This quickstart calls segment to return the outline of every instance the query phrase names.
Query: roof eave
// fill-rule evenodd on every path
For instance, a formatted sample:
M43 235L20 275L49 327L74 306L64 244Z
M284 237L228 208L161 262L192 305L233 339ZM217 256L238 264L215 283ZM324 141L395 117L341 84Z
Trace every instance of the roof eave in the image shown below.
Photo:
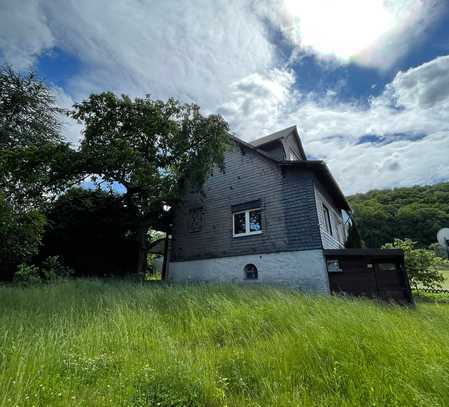
M256 152L265 158L277 164L279 161L275 159L268 154L264 151L250 144L235 136L231 135L231 139L235 142L251 150Z
M300 136L298 130L297 131L297 126L295 125L293 130L295 135L296 135L297 141L299 146L300 152L302 155L304 160L308 160L307 159L304 148L303 148Z
M339 186L329 170L327 166L323 161L319 160L301 160L293 161L281 160L277 160L272 157L262 150L246 142L235 136L231 135L231 139L237 143L251 150L256 152L271 162L277 164L281 166L295 166L305 168L317 169L322 170L330 182L335 192L335 195L339 203L340 209L343 209L349 212L353 212L349 204Z

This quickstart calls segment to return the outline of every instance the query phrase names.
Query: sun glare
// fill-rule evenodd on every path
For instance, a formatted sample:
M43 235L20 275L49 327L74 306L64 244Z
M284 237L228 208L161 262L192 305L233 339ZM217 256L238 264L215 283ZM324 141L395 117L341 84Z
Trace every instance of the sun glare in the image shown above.
M321 55L334 57L345 60L351 59L375 44L382 36L395 28L395 15L393 10L387 6L383 0L285 0L285 4L291 23L288 34L295 43L305 49L310 48Z

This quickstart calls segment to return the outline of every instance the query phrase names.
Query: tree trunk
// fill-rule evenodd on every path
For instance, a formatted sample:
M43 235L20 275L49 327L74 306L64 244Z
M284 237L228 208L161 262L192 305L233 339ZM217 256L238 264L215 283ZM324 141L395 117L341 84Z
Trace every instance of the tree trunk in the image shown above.
M136 273L145 273L147 268L147 260L148 248L147 239L148 227L144 225L138 225L136 230L137 238L137 246L138 251L136 269Z

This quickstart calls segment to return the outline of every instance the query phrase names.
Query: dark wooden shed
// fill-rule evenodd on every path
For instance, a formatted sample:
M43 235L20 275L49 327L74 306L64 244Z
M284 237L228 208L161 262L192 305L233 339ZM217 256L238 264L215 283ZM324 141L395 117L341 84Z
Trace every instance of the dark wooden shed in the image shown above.
M412 304L413 300L408 277L404 264L404 253L400 250L368 249L340 249L336 250L325 250L327 267L331 292L336 293L345 293L350 295L371 297L393 302Z

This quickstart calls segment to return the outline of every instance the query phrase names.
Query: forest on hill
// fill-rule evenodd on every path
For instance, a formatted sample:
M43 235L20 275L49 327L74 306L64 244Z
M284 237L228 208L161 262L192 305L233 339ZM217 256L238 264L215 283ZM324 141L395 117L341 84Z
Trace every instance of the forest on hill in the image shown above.
M348 199L354 213L354 217L362 239L367 247L379 247L388 242L392 242L394 238L409 238L417 242L420 247L427 247L431 244L436 242L436 234L441 227L449 227L449 182L426 186L419 186L399 188L388 190L374 190L367 193L351 195Z

